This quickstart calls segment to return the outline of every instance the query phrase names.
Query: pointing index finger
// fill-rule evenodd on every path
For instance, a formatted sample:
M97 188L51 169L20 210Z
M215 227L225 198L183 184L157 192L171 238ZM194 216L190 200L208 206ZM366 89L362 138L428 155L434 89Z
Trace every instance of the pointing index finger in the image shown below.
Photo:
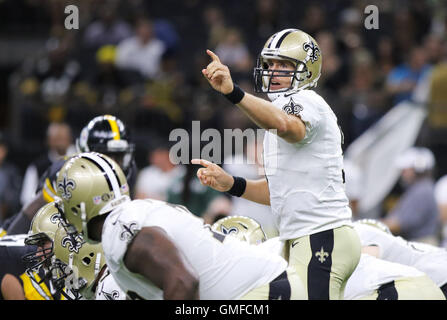
M191 164L197 164L201 165L205 167L208 167L213 163L203 159L192 159L191 162Z
M212 59L214 61L220 62L220 60L218 56L213 52L211 50L207 49L206 53L207 51L207 53Z

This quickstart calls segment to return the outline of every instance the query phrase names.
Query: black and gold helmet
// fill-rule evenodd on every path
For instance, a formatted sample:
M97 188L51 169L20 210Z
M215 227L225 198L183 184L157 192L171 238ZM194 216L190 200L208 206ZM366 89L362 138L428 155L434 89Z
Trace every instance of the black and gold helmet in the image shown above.
M255 91L264 93L275 92L283 92L291 90L298 91L303 89L315 87L321 74L322 60L322 53L315 39L306 33L298 29L286 29L272 35L266 42L257 60L257 65L254 71ZM268 60L286 60L293 63L295 67L294 71L268 70ZM292 79L290 87L278 90L270 90L272 75L276 77L292 77Z
M55 259L53 259L53 272L55 287L61 291L63 287L67 292L71 292L73 296L78 297L80 295L84 298L89 300L94 298L96 285L101 271L106 263L101 244L90 244L86 242L80 234L76 234L68 233L65 227L61 227L56 230L54 241L54 251Z
M130 135L124 123L119 119L112 115L102 115L94 118L83 128L79 137L76 142L77 152L96 152L104 154L115 160L121 167L126 174L130 170L132 162L134 158L134 145L131 141Z
M240 240L245 241L251 244L259 244L267 240L267 238L260 224L253 219L248 217L242 216L230 216L218 220L211 226L212 230L219 232L226 235L234 236Z
M126 201L130 201L129 190L126 178L120 166L112 159L102 154L94 152L89 152L76 155L67 160L59 172L56 185L58 197L62 199L62 208L64 219L75 228L78 233L82 233L85 240L89 242L96 242L88 235L88 223L97 216L111 212L117 206Z
M55 234L60 224L61 215L56 205L56 201L45 205L36 213L31 223L31 227L28 236L25 240L25 244L28 245L37 246L36 251L33 251L23 256L22 258L28 270L37 271L41 265L44 267L46 272L48 272L51 265L51 259L53 255L53 243ZM45 279L41 279L40 283Z

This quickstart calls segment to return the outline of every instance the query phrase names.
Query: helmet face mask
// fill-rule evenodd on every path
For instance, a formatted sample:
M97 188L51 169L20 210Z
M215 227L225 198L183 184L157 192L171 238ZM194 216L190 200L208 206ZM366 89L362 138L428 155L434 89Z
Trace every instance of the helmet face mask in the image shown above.
M312 37L300 30L296 29L286 29L272 35L265 44L257 60L257 65L254 72L255 91L261 93L273 93L286 92L290 90L297 91L309 88L315 87L321 74L321 65L322 63L321 52L316 42ZM267 60L285 60L290 62L295 66L294 71L289 71L269 69ZM291 77L290 87L273 90L271 89L272 77Z
M105 266L105 260L101 244L97 244L93 245L86 242L80 233L75 234L71 234L62 226L56 233L54 241L54 249L55 259L53 259L52 270L55 286L60 289L63 288L73 293L76 298L79 294L88 299L93 299L95 288L101 269Z
M294 59L286 58L281 56L277 56L270 58L273 60L286 60L291 62L295 67L294 71L275 69L269 69L267 61L270 60L260 55L257 61L257 65L254 71L255 87L255 92L270 93L275 93L286 92L293 89L306 79L310 77L310 73L308 72L306 67L304 63L300 61ZM271 89L272 81L273 77L285 77L290 78L290 86L281 89L273 90Z
M29 272L31 279L37 283L41 283L50 276L49 270L51 266L51 260L54 254L53 249L53 241L56 231L60 224L61 218L60 213L54 202L45 205L37 212L32 221L29 235L25 240L25 244L28 245L37 246L37 250L24 255L22 258L26 266L28 271L38 271L43 266L45 273L45 277L39 281L37 281L31 272Z

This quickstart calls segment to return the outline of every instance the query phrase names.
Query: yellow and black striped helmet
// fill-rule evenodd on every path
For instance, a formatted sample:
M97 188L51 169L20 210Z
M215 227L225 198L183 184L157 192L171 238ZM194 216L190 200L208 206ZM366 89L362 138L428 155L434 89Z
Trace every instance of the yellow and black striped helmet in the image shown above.
M76 141L77 152L98 152L107 155L117 161L124 171L126 173L133 159L134 145L135 144L131 143L130 134L122 121L113 115L103 115L93 118L82 130L80 136Z
M321 74L322 60L322 53L315 39L306 33L298 29L285 29L274 34L267 40L257 60L257 65L254 70L255 86L255 91L264 93L273 92L283 92L291 90L299 91L298 90L315 87ZM272 60L286 60L293 63L295 70L293 71L269 70L267 61ZM278 90L270 90L273 73L277 77L292 77L291 87Z

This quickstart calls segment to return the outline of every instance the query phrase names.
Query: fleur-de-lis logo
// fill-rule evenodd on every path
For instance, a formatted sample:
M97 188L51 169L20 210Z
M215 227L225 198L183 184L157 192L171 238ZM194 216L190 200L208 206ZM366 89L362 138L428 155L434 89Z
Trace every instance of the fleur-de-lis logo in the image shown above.
M324 251L323 247L322 246L319 252L318 250L315 254L316 257L320 257L318 259L322 264L325 260L326 262L326 257L330 256L329 255L328 253Z
M67 177L65 174L63 180L58 183L58 190L61 196L64 200L68 200L72 197L72 193L71 193L76 187L75 181L71 179L67 179Z
M50 218L50 222L54 224L58 224L60 222L61 216L59 213L55 213L57 214L53 214Z
M222 225L221 228L221 232L226 235L233 233L236 234L238 233L238 229L235 227L226 228L226 227Z
M119 298L119 292L116 290L114 290L110 293L103 290L101 290L101 292L104 296L106 300L115 300Z
M293 114L291 115L299 116L303 108L302 106L294 102L292 98L291 97L289 103L284 106L283 109L287 114Z
M70 235L66 235L61 241L61 243L62 247L66 248L71 252L79 253L79 249L82 247L82 243L79 241L78 241L71 236Z
M132 240L135 234L135 233L138 229L138 224L135 222L131 222L128 224L120 223L122 231L121 231L120 235L120 239L124 241L128 241Z
M304 43L303 48L307 53L306 61L311 60L312 64L313 63L318 60L319 55L320 57L321 52L319 48L315 45L313 41L308 42Z

